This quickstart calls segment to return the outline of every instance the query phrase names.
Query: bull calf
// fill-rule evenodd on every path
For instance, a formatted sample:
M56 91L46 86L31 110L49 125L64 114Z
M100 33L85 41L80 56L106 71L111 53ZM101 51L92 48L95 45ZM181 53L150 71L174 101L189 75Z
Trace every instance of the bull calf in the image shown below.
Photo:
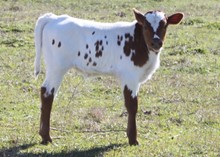
M40 64L41 54L43 53L46 69L46 77L41 88L41 108L40 129L39 133L42 138L42 145L52 141L49 133L50 129L50 115L54 96L58 89L62 81L64 75L70 68L74 68L87 75L106 74L115 76L120 81L125 101L125 106L128 112L127 134L130 145L137 145L136 115L138 107L138 101L137 97L140 85L148 80L160 65L160 55L164 42L167 26L171 24L178 24L183 18L183 13L176 13L167 17L162 11L150 11L144 14L135 9L133 9L136 20L132 22L102 23L86 20L74 18L67 15L58 16L51 13L44 14L37 21L35 29L35 45L36 49L35 68L35 75L37 76L40 71Z

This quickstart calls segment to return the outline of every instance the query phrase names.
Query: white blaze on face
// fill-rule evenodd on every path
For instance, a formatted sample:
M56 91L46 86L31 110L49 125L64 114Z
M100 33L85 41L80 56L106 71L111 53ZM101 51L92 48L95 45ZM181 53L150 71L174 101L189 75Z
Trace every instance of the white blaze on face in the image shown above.
M158 11L152 11L154 12L150 12L146 14L145 13L146 20L150 23L152 28L153 28L154 32L154 34L157 30L159 26L160 21L164 19L165 19L165 13Z
M155 33L153 38L158 38L159 39L161 38L157 35Z

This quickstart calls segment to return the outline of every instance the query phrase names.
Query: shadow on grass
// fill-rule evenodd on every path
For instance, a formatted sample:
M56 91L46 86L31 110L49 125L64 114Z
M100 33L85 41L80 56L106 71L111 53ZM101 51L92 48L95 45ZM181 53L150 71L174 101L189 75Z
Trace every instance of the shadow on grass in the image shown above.
M33 146L38 145L37 143L33 143L31 144L25 144L18 146L7 148L0 149L0 156L3 157L10 157L14 156L19 157L87 157L102 156L103 153L110 150L111 150L122 146L126 144L111 144L107 146L100 147L96 147L86 150L75 150L69 151L67 152L63 151L59 153L49 153L45 152L39 153L22 153L19 151L27 149Z

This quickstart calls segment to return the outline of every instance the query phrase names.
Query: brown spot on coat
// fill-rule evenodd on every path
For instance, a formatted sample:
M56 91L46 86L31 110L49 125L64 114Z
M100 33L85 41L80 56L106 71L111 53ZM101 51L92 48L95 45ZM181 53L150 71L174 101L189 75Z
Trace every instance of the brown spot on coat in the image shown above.
M96 66L98 64L95 62L93 62L93 66Z
M118 39L117 42L118 46L120 46L123 39L123 36L118 35L117 38Z
M86 48L87 50L89 46L87 45L89 44L86 44Z
M53 46L55 44L55 40L53 38L52 43Z
M92 62L91 56L88 61L87 66Z
M78 51L78 56L80 56L80 51Z
M100 50L96 52L95 56L98 58L102 56L102 51Z
M84 59L87 59L88 58L88 54L87 53L84 55Z
M100 47L102 44L102 40L99 41Z
M92 35L96 34L95 33L95 32L96 31L92 32Z
M97 57L97 58L102 56L102 52L104 49L104 47L102 45L102 40L97 40L95 43L95 50L96 52L95 57ZM101 48L100 50L100 46L102 46Z
M58 43L58 48L62 47L61 46L61 42Z
M125 41L126 39L125 44L123 49L126 56L129 56L131 52L131 51L134 47L133 38L129 33L126 33L125 36Z
M98 51L99 49L99 43L98 39L95 43L95 50Z
M118 46L122 45L121 44L121 42L119 41L117 41Z
M130 33L125 33L125 38L129 38L131 36Z
M132 36L128 33L125 34L124 50L124 54L127 56L130 56L131 52L133 51L131 58L131 61L133 61L134 65L141 67L146 63L149 58L148 53L149 55L149 51L145 42L143 34L143 29L141 25L137 23L135 26L134 35Z

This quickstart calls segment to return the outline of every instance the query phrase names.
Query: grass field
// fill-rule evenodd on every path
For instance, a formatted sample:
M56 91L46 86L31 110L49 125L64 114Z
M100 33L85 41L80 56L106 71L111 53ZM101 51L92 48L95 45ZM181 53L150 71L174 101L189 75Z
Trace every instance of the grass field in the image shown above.
M67 156L77 157L84 156L120 156L125 157L132 156L153 156L174 157L197 156L220 157L220 4L218 0L186 0L182 1L170 0L95 0L0 0L0 156L6 157L10 156L34 156L38 157ZM161 66L152 79L141 87L139 95L139 106L137 121L139 146L129 146L125 132L127 123L127 115L119 116L125 111L122 94L117 82L111 77L84 78L78 73L72 70L66 75L53 106L51 121L51 135L53 139L53 143L46 146L39 144L41 139L38 134L39 126L40 105L39 90L45 75L45 69L36 81L33 74L34 69L33 65L35 53L33 33L36 20L42 14L48 12L59 14L67 14L77 17L105 22L130 21L134 20L132 9L134 7L144 12L151 10L162 10L169 15L175 12L184 12L185 18L181 25L169 27L165 46L161 56Z

